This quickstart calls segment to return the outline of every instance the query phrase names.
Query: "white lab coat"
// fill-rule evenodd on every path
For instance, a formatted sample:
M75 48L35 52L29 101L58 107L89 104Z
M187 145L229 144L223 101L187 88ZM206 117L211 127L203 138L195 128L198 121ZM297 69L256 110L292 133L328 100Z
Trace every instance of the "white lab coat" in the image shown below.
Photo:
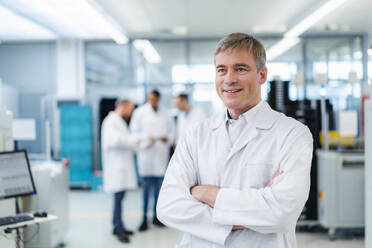
M127 124L119 115L114 112L110 112L103 122L101 131L103 172L104 192L113 193L129 189L134 189L138 187L137 179L135 171L134 158L134 150L139 139L139 135L131 134Z
M138 151L137 155L138 161L139 172L141 176L152 176L163 177L165 173L169 160L169 152L170 146L173 142L174 138L174 122L170 115L166 111L159 107L157 111L155 112L150 104L147 103L136 109L133 114L131 120L130 127L133 132L140 133L148 137L152 137L156 139L155 143L151 146L149 148ZM164 136L168 136L168 141L165 143L159 139Z
M188 129L199 123L199 122L205 118L205 116L203 112L197 108L192 108L188 113L181 111L178 116L177 121L177 143Z
M255 115L243 130L235 143L231 146L226 127L226 119L224 114L217 115L202 122L187 133L178 145L166 173L158 201L157 208L158 218L164 223L185 233L179 247L206 248L220 248L224 247L235 248L247 247L252 248L296 248L295 227L298 218L308 197L310 182L310 172L313 144L312 136L307 127L297 121L271 109L267 103L263 102ZM190 187L198 184L218 185L221 189L218 194L213 208L194 199L190 193ZM276 178L272 187L265 187L278 170L284 170L283 174ZM247 229L232 232L233 225L241 225Z

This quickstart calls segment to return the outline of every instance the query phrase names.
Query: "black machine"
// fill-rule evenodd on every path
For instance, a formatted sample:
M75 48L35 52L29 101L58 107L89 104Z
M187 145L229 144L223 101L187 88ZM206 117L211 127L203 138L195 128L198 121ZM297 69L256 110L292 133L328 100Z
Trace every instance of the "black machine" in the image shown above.
M308 220L318 220L318 215L317 203L318 201L317 178L317 163L316 150L321 147L319 139L319 133L321 130L321 115L320 100L316 100L310 101L311 100L291 101L289 98L289 81L269 81L270 89L268 97L268 103L272 108L285 114L299 121L307 126L312 134L314 139L313 156L311 171L311 183L309 197L301 216L301 219ZM332 105L328 99L326 101L326 111L329 117L329 129L335 129L335 122Z

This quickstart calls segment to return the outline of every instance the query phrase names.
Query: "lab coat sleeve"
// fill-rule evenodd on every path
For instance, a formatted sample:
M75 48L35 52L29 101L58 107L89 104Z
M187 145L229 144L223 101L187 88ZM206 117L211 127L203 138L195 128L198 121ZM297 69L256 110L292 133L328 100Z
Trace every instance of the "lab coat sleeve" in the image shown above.
M280 233L287 232L293 229L308 197L310 185L310 173L313 145L313 141L312 136L307 127L301 125L291 131L279 152L280 169L285 172L275 179L272 187L258 188L250 188L242 190L229 188L222 188L217 196L213 211L213 219L215 223L227 225L240 225L260 233Z
M188 135L185 135L178 145L169 165L165 176L158 200L157 207L157 214L159 219L168 226L209 241L223 245L232 228L232 225L224 224L217 224L212 221L212 210L209 206L194 199L190 192L190 188L198 183L197 171L190 143L186 139Z

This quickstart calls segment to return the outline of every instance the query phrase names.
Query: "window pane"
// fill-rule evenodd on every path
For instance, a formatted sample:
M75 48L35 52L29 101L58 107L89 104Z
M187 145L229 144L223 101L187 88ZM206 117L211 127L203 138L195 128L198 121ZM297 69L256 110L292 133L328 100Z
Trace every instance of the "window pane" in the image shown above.
M129 55L129 45L118 45L112 42L86 42L86 78L88 84L111 85L120 85L131 84L131 63Z
M186 65L186 45L185 41L151 41L153 46L159 54L161 58L161 63L150 63L146 62L146 68L147 72L146 81L151 84L156 84L171 83L173 80L173 65ZM184 82L181 76L176 76L177 82ZM181 71L176 75L180 75Z

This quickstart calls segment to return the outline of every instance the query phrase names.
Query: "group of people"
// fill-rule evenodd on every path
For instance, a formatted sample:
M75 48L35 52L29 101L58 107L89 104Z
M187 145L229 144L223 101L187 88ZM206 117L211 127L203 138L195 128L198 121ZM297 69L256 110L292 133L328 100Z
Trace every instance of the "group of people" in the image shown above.
M115 193L114 232L122 241L127 242L131 232L125 229L117 213L121 211L119 203L123 196L125 189L136 187L133 178L129 178L134 169L132 149L142 148L137 151L144 195L148 195L149 188L154 187L155 200L159 197L154 208L154 225L161 222L184 233L183 238L178 247L203 248L243 247L258 248L271 247L296 248L295 227L308 196L310 185L310 173L313 148L313 138L308 128L299 122L271 109L269 105L261 99L261 86L267 80L266 53L261 42L249 35L242 33L233 33L220 40L215 50L214 59L216 71L216 91L226 107L224 112L208 118L189 128L180 137L175 151L168 166L168 156L164 155L173 139L172 122L158 106L159 94L150 93L147 104L135 110L129 129L121 117L128 118L133 109L133 104L127 101L120 103L115 111L109 115L103 126L103 149L105 170L111 168L111 173L105 173L105 189ZM144 199L144 221L139 228L144 231L147 227L147 200ZM127 158L118 158L124 154Z
M176 107L179 111L177 118L173 118L166 110L159 105L161 95L157 90L153 90L147 97L147 103L135 109L134 103L128 100L121 100L116 103L115 110L109 113L103 122L101 135L102 141L102 157L104 173L104 191L114 194L113 227L113 234L117 236L120 241L126 243L130 241L129 235L133 235L133 231L126 229L122 217L122 201L127 190L136 189L138 185L135 168L134 153L137 154L138 167L143 196L143 220L139 227L138 231L144 231L148 229L148 218L147 214L151 190L153 194L153 216L152 223L157 226L164 226L158 219L156 213L156 205L160 189L163 179L170 157L170 151L180 137L184 134L184 130L196 123L204 118L203 113L196 108L192 108L189 102L188 95L182 93L173 99Z

